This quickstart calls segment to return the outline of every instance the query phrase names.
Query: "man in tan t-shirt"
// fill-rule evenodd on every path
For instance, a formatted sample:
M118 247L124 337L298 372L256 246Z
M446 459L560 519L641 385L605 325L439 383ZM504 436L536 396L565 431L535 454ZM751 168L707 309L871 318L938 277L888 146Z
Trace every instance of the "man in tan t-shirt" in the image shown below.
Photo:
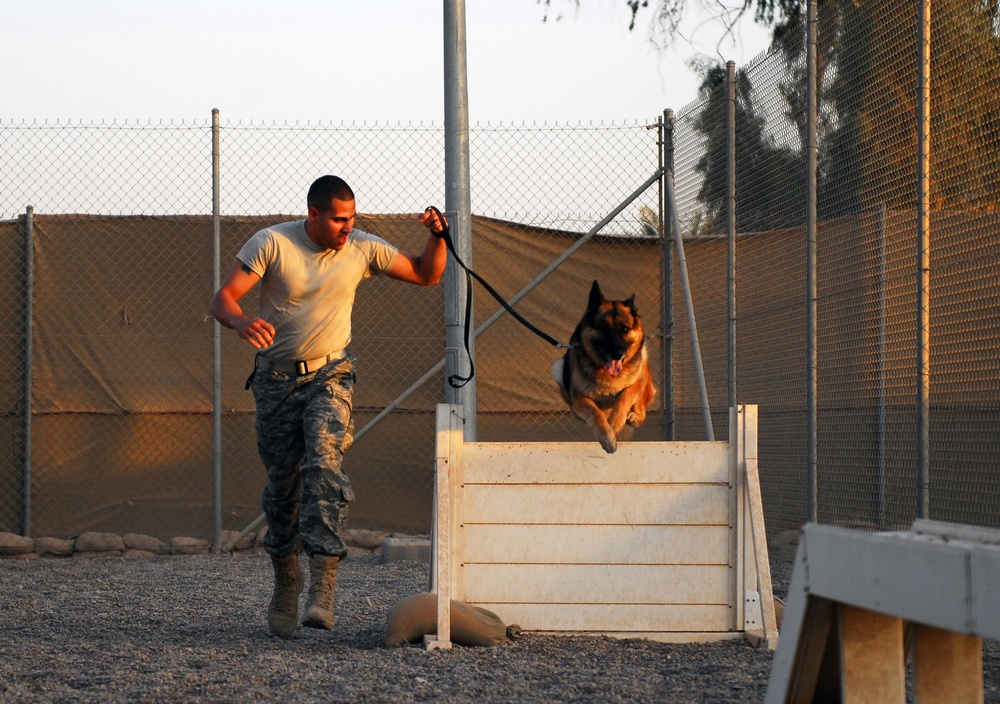
M342 537L349 503L354 495L348 478L341 469L342 456L353 440L352 399L355 360L348 348L355 291L362 279L382 274L398 280L423 285L436 285L444 271L447 255L442 233L448 224L431 209L420 218L431 234L419 256L402 251L375 235L353 229L356 212L355 194L344 180L335 176L323 176L312 183L307 196L307 219L284 223L257 232L242 248L211 303L212 315L259 351L251 379L256 406L255 426L258 449L269 480L261 498L269 530L264 545L273 562L274 588L268 610L269 632L283 637L292 634L298 623L298 599L304 583L297 555L303 550L309 558L310 586L302 625L328 629L334 627L333 598L340 558L347 553ZM238 301L260 282L259 317L245 315Z

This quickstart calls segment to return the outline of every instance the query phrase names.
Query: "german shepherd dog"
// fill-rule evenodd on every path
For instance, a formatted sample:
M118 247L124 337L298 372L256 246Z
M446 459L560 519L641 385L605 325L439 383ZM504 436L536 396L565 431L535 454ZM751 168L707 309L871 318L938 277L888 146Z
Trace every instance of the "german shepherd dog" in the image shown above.
M587 309L570 338L570 349L553 364L552 373L563 398L570 406L574 414L587 423L606 452L615 453L623 430L640 426L645 420L648 406L654 398L656 390L652 382L641 319L632 294L627 300L607 300L595 279L590 292Z

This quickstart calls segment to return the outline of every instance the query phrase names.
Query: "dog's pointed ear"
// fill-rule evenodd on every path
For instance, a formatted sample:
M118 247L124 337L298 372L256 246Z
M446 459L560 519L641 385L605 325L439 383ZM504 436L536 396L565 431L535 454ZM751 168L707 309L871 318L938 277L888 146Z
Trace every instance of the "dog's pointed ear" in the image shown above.
M635 301L635 294L633 293L629 298L624 301L624 305L628 308L634 312L636 312Z
M605 299L599 285L596 279L593 282L589 296L588 309L591 310L595 310L603 303Z

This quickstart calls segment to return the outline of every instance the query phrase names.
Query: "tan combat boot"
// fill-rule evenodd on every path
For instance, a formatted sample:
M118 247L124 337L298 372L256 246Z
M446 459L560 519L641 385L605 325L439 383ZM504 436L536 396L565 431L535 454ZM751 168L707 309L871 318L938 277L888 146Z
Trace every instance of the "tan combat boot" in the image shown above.
M303 625L310 628L332 629L335 623L335 617L333 611L334 593L339 567L339 557L334 557L323 555L315 555L310 558L310 583Z
M274 588L268 610L268 624L270 632L277 636L290 636L297 626L298 618L298 601L303 585L303 578L299 563L298 553L293 553L284 557L271 557L274 571Z

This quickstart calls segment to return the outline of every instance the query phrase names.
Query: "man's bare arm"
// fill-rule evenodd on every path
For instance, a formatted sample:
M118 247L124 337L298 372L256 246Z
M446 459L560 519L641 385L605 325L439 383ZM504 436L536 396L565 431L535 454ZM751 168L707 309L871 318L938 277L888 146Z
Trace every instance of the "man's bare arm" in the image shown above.
M256 348L261 349L270 346L274 340L274 327L262 318L246 316L239 303L243 296L260 281L260 277L242 262L236 259L230 268L220 288L213 297L211 304L211 313L224 326L236 330L240 337Z

